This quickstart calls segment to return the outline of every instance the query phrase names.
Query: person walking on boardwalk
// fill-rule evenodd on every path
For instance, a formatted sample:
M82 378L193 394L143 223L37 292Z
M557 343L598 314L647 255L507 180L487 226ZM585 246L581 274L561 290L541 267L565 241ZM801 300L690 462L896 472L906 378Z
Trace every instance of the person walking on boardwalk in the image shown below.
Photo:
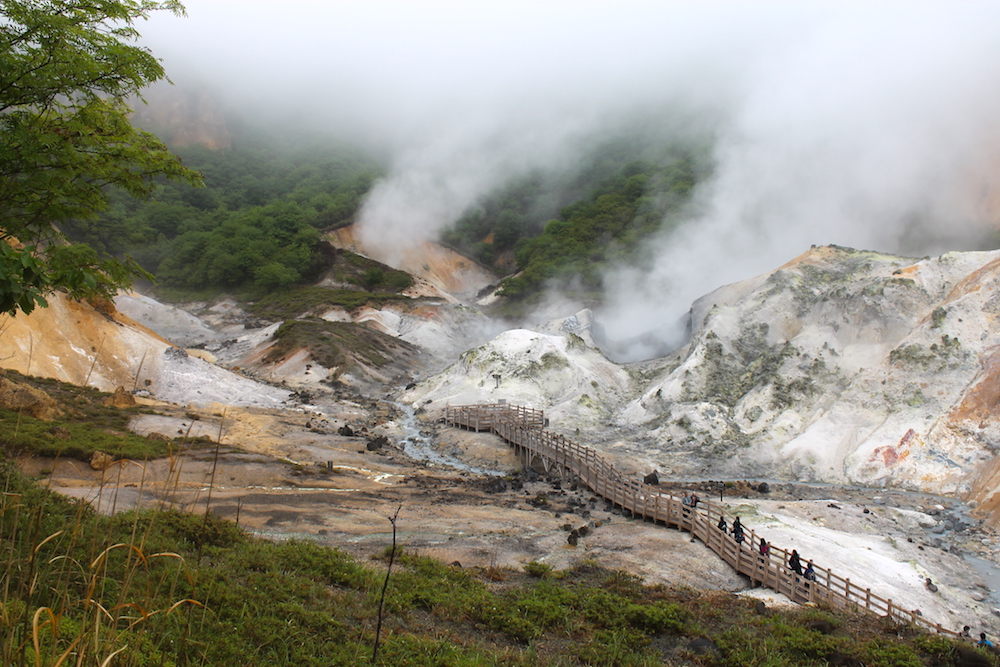
M815 570L813 566L813 562L810 559L807 563L806 569L803 574L804 578L808 581L816 581L816 575Z
M991 641L986 638L985 632L981 632L979 642L977 642L976 646L989 649L993 649L994 645Z
M724 533L728 533L728 526L724 515L721 516L717 525L718 529Z
M736 517L733 523L732 534L734 538L738 544L742 544L744 540L744 533L740 518Z
M690 518L691 498L689 492L685 492L682 497L682 518L686 520Z
M770 547L769 543L761 536L758 550L759 550L759 556L758 569L762 571L761 580L762 582L766 580L767 576L767 571L769 559Z
M788 562L788 566L790 570L794 571L797 575L802 575L802 569L801 564L800 557L797 550L793 549L790 557Z

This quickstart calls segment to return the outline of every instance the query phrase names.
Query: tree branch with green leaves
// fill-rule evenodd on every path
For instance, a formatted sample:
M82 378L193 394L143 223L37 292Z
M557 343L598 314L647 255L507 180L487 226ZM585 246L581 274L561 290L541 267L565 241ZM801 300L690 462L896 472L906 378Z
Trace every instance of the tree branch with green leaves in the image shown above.
M160 10L183 16L184 8L178 1L119 0L0 0L0 242L0 313L30 312L37 306L46 306L45 295L58 290L75 298L112 297L136 278L150 276L130 260L104 256L85 246L67 244L59 224L70 219L93 219L108 205L110 188L120 188L136 198L150 195L159 176L195 184L200 183L200 175L187 167L156 137L131 125L129 100L139 99L145 86L167 78L159 60L138 43L137 22Z

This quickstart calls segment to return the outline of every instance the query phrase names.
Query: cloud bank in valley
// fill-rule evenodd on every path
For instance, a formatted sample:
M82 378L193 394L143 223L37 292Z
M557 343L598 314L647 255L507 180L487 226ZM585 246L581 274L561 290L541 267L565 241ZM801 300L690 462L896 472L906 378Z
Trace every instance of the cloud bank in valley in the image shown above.
M602 318L611 336L625 337L651 330L676 340L675 324L694 299L719 285L773 268L815 244L830 243L920 255L965 246L994 217L1000 101L1000 7L992 3L796 3L546 2L307 2L272 3L190 0L188 20L157 17L141 30L176 80L195 66L199 77L228 91L235 102L265 114L274 110L329 127L380 151L387 159L388 175L371 193L359 218L366 238L401 247L436 235L481 195L527 169L571 169L587 148L642 116L714 136L714 176L698 190L687 224L657 243L653 272L624 269L608 277L616 296Z

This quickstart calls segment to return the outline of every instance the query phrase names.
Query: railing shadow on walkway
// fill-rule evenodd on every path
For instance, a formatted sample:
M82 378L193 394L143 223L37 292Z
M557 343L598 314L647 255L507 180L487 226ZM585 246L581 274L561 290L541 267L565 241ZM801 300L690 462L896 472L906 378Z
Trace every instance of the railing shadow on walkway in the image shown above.
M908 623L943 634L958 636L955 632L924 619L918 610L907 610L857 584L822 567L815 566L815 580L807 580L789 566L791 551L771 545L769 556L762 556L758 549L760 539L753 530L744 528L744 542L737 542L731 534L718 528L720 517L731 527L736 517L729 515L722 505L709 500L701 500L695 509L687 506L676 497L627 476L603 459L596 451L547 430L543 411L504 403L446 407L445 419L447 424L477 431L492 431L511 445L526 467L541 465L546 472L569 473L597 495L637 517L688 531L738 572L749 577L751 581L779 592L798 603L814 602L836 607L870 611L899 623Z

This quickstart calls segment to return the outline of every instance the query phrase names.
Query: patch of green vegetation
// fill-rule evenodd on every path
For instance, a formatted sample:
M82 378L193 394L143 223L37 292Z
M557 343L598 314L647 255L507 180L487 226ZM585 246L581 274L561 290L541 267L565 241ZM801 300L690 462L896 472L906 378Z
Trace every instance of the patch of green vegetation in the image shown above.
M876 278L864 286L860 292L860 296L871 297L881 297L885 296L885 290L895 288L909 289L917 287L916 282L909 278L888 277L890 278Z
M692 426L692 422L686 414L677 419L672 423L678 426L686 431L690 432Z
M915 343L892 350L889 357L890 363L901 365L911 365L926 369L940 370L960 364L969 358L970 352L963 348L958 338L943 333L940 344L934 342L927 348Z
M248 310L256 316L270 320L285 320L297 318L306 313L339 307L349 311L367 305L378 307L391 303L410 300L395 293L375 293L361 290L339 289L311 286L304 286L282 290L276 290L260 298L248 306Z
M810 376L803 376L786 383L781 377L775 378L772 384L772 396L771 407L779 411L791 408L795 403L803 398L810 398L816 396L820 391Z
M573 351L584 351L587 349L587 345L583 338L570 332L567 336L567 349Z
M547 352L542 355L538 361L530 361L518 367L514 373L515 377L525 377L529 378L536 377L543 374L569 368L570 364L564 356L555 352Z
M714 331L707 332L704 341L703 386L700 390L692 387L691 381L685 383L685 401L708 400L732 408L745 395L756 386L780 381L779 371L785 360L798 352L789 342L770 346L766 340L769 325L761 323L755 326L747 327L733 344L736 354L727 353Z
M898 347L890 352L889 359L890 363L897 365L911 365L927 368L936 357L932 352L925 351L924 347L918 344L910 344L910 345Z
M374 260L362 256L347 250L338 250L327 272L336 282L351 284L370 292L387 292L398 293L412 286L413 282L412 276L405 271L397 270Z
M934 329L940 328L943 324L947 316L948 311L944 308L939 306L932 312L931 317L932 323L931 328Z
M548 576L552 573L553 569L550 565L536 561L531 561L523 566L524 571L531 576L538 578L543 578Z
M128 429L129 421L144 411L142 407L118 408L103 404L112 395L89 387L78 387L50 379L24 376L13 371L5 371L6 378L14 382L27 385L45 392L54 399L63 415L51 421L45 421L7 409L0 408L0 449L8 453L66 457L88 462L95 451L111 454L115 459L132 459L141 460L165 456L179 445L170 441L146 438L135 434Z
M903 402L910 407L919 407L927 403L929 399L924 395L921 388L916 383L908 383L903 390Z
M952 337L944 333L941 337L941 342L940 346L936 343L932 344L929 349L933 352L944 362L951 360L955 360L960 361L965 359L970 355L967 351L963 349L959 340L957 337Z
M88 423L61 419L45 421L9 410L0 408L0 449L10 454L30 454L38 456L71 458L82 461L89 461L96 450L110 454L116 459L134 459L141 460L166 456L170 453L172 443L162 440L148 439L126 430L120 431L106 430Z
M338 368L342 370L358 362L368 366L382 367L403 353L412 353L417 350L410 344L360 324L314 320L287 320L274 333L275 343L264 358L264 362L275 362L301 349L308 350L313 361L329 369Z

